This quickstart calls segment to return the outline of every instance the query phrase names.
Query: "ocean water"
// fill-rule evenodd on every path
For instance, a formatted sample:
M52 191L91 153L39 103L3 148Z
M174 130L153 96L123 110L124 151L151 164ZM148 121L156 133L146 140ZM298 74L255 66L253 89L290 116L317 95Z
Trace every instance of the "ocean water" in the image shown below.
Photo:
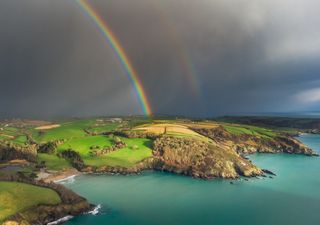
M312 157L283 154L256 154L249 157L262 168L268 169L278 174L273 178L251 179L247 181L243 179L235 181L231 185L230 181L218 179L207 181L165 173L153 172L147 172L140 175L118 176L103 175L99 176L80 176L75 178L73 182L68 182L64 184L86 198L94 204L101 204L100 212L96 215L89 214L76 217L64 224L71 225L320 225L320 157ZM303 135L300 139L316 151L320 152L320 135Z

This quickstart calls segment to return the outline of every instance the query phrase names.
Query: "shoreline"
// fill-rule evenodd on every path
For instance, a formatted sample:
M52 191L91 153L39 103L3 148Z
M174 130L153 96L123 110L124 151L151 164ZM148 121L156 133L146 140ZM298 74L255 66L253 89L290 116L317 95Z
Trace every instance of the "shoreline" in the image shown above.
M45 182L45 183L49 183L53 182L54 183L58 183L75 177L82 174L82 173L75 169L67 169L69 170L59 171L53 171L55 172L49 171L43 171L39 173L38 174L38 180L41 180Z

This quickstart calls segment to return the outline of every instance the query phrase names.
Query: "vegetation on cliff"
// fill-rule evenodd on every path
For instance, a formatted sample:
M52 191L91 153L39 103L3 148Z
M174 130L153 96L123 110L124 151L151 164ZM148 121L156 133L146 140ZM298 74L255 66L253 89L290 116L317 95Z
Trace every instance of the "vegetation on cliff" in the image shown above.
M33 185L17 182L8 182L0 181L0 222L9 217L26 210L35 207L39 205L56 205L61 203L61 199L57 193L51 189L39 187Z
M41 181L36 181L28 177L26 177L22 174L2 174L0 177L0 194L1 205L0 220L4 224L21 224L40 225L48 223L69 215L77 215L90 210L93 206L89 204L86 200L75 193L58 184L50 183L45 183Z

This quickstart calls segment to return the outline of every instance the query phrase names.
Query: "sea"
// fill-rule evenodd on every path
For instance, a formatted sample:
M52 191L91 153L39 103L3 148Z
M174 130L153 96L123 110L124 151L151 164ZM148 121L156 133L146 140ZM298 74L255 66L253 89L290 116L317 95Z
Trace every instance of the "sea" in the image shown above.
M88 199L92 203L98 206L94 212L75 217L63 224L68 225L320 225L320 157L310 157L301 155L279 154L255 154L249 156L252 161L261 168L273 171L277 175L268 177L232 180L215 179L211 180L203 180L161 172L145 172L141 174L124 176L120 175L81 175L63 183L64 185ZM304 143L316 151L320 153L320 135L305 134L298 138Z

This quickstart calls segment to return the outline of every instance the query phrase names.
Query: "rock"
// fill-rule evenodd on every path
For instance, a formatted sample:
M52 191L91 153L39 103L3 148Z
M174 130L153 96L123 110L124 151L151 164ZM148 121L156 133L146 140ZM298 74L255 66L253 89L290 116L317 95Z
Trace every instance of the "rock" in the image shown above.
M270 175L276 176L276 174L271 171L266 169L262 169L263 172Z
M23 159L32 162L36 162L37 150L37 146L35 145L22 146L14 144L10 142L6 143L7 142L0 142L0 161L7 161L19 159Z
M246 177L256 176L262 174L262 171L247 160L243 158L230 148L222 148L199 140L164 136L156 139L154 142L154 149L153 153L158 162L158 164L154 167L155 169L198 177L206 179L217 177L226 178L236 178L240 176L248 176Z

